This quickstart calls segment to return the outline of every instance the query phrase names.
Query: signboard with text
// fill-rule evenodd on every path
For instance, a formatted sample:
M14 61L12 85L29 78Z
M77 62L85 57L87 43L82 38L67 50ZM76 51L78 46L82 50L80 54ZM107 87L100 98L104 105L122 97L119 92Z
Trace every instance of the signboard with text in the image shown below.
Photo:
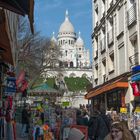
M5 86L4 92L6 95L11 96L15 93L16 93L16 78L14 77L7 77L6 84L6 88Z

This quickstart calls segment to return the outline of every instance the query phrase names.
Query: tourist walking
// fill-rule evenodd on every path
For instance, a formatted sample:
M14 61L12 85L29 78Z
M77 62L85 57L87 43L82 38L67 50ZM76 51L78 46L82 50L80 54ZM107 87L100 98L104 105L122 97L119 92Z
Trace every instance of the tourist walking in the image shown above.
M28 106L25 106L22 111L22 129L21 136L23 137L27 136L28 131L30 123L30 112L28 112Z
M94 110L93 116L90 118L88 126L88 133L90 140L103 140L105 137L110 131L110 126L109 128L110 124L109 121L107 117L103 112L95 111Z
M111 126L111 130L109 134L106 136L104 140L134 140L133 135L132 137L131 133L127 127L123 122L113 122Z

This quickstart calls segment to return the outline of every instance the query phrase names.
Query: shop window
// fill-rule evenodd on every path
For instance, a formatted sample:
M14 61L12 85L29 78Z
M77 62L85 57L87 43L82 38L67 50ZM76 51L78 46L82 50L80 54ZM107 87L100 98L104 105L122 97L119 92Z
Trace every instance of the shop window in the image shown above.
M109 109L113 108L114 110L119 111L119 110L121 106L121 91L113 91L115 92L107 93L107 106Z

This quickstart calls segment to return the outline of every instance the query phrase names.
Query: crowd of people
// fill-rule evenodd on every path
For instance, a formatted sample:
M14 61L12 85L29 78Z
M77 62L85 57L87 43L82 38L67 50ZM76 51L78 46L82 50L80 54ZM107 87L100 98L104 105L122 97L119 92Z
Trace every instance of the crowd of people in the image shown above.
M105 109L99 109L101 110L94 109L94 110L91 115L90 111L89 113L89 108L84 106L81 106L77 109L75 109L76 113L76 121L71 114L67 115L66 114L65 112L63 115L61 107L60 109L56 108L55 113L56 113L57 121L58 119L60 123L59 127L60 125L59 137L56 136L56 132L57 134L55 127L53 130L48 120L45 119L44 112L40 111L36 111L35 113L31 112L27 105L22 111L22 134L21 132L22 137L27 136L25 135L29 133L29 130L31 126L31 122L32 122L32 124L34 119L34 127L32 131L32 139L35 140L86 140L137 140L137 139L134 133L130 128L128 124L128 120L125 119L119 116L119 114L110 112L111 113L107 114ZM86 138L84 133L78 129L76 128L71 128L71 124L72 126L74 124L80 126L84 126L88 129L87 130L88 137ZM44 132L46 132L46 134L49 134L49 138L48 136L44 137ZM35 118L31 120L31 116L34 114ZM68 108L62 109L66 111Z

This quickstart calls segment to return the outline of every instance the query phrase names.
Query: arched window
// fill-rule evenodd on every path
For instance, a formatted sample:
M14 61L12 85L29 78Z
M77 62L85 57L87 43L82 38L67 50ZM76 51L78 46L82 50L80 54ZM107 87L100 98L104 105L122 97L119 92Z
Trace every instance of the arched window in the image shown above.
M73 62L71 60L70 65L70 67L73 68Z
M61 60L59 63L59 67L63 67L63 62Z
M65 62L65 68L69 67L68 66L68 62Z

